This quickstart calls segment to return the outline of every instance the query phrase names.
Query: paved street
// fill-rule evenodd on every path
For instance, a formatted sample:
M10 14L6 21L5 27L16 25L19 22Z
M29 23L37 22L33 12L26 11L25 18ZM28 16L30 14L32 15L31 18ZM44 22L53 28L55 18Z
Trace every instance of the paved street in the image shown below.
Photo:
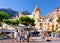
M10 40L0 40L0 43L18 43L18 42ZM34 41L36 42L28 42L31 43L60 43L60 41L55 41L49 42L43 41L45 42L38 42ZM22 43L29 43L27 42L19 42Z
M52 42L42 41L44 42L40 41L34 41L28 43L59 43L60 43L60 38L56 39L51 41ZM27 43L29 42L24 41L26 42L18 42L14 41L11 39L7 39L3 40L0 40L0 43Z

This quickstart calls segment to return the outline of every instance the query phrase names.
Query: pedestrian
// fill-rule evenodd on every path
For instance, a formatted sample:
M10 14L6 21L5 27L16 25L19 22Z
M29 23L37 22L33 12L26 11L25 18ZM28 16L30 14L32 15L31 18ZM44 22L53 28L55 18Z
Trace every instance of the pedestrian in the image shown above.
M42 42L43 40L45 37L44 38L44 33L45 32L41 31L40 36Z
M18 32L18 40L20 43L20 29Z
M18 30L16 29L14 33L14 41L15 39L18 43Z
M46 32L46 36L48 39L48 32Z
M28 41L27 39L28 42L32 40L31 36L32 36L31 32L29 30L28 34L27 38L28 36Z
M27 38L27 35L25 30L23 34L24 36L24 40L28 39Z
M20 32L20 42L22 42L23 41L24 43L24 31L22 29Z

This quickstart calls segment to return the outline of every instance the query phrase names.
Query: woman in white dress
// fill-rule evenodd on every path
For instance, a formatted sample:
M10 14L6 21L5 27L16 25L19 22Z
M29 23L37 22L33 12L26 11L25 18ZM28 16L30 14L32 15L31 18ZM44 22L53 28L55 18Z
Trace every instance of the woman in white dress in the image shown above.
M17 29L14 33L14 41L15 39L18 43L18 31Z

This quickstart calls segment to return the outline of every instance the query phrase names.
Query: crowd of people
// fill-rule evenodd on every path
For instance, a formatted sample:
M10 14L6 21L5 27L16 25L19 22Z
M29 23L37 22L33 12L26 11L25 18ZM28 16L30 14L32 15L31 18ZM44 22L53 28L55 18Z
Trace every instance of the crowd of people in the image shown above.
M16 29L13 36L14 36L13 39L14 41L15 39L18 43L18 40L20 42L24 42L26 39L28 42L31 41L31 37L32 35L30 31L20 30Z
M30 30L26 31L25 30L21 30L15 29L14 33L13 34L13 40L16 40L17 42L21 42L28 41L26 42L32 41L32 37L34 36ZM41 34L40 32L40 36L43 41L44 37L48 37L48 34L46 32L45 35L43 31ZM36 34L36 33L35 32L35 34ZM38 35L37 34L37 36L38 36Z

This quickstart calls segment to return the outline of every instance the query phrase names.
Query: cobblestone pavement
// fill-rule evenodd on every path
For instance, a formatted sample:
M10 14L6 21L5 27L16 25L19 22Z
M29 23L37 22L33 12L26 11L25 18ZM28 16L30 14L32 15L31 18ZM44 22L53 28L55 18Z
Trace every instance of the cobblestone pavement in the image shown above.
M7 39L9 40L0 40L0 43L60 43L60 41L55 40L55 41L48 42L44 41L43 42L41 41L36 41L32 42L34 41L30 42L25 42L27 41L23 42L20 42L14 41L11 39Z

